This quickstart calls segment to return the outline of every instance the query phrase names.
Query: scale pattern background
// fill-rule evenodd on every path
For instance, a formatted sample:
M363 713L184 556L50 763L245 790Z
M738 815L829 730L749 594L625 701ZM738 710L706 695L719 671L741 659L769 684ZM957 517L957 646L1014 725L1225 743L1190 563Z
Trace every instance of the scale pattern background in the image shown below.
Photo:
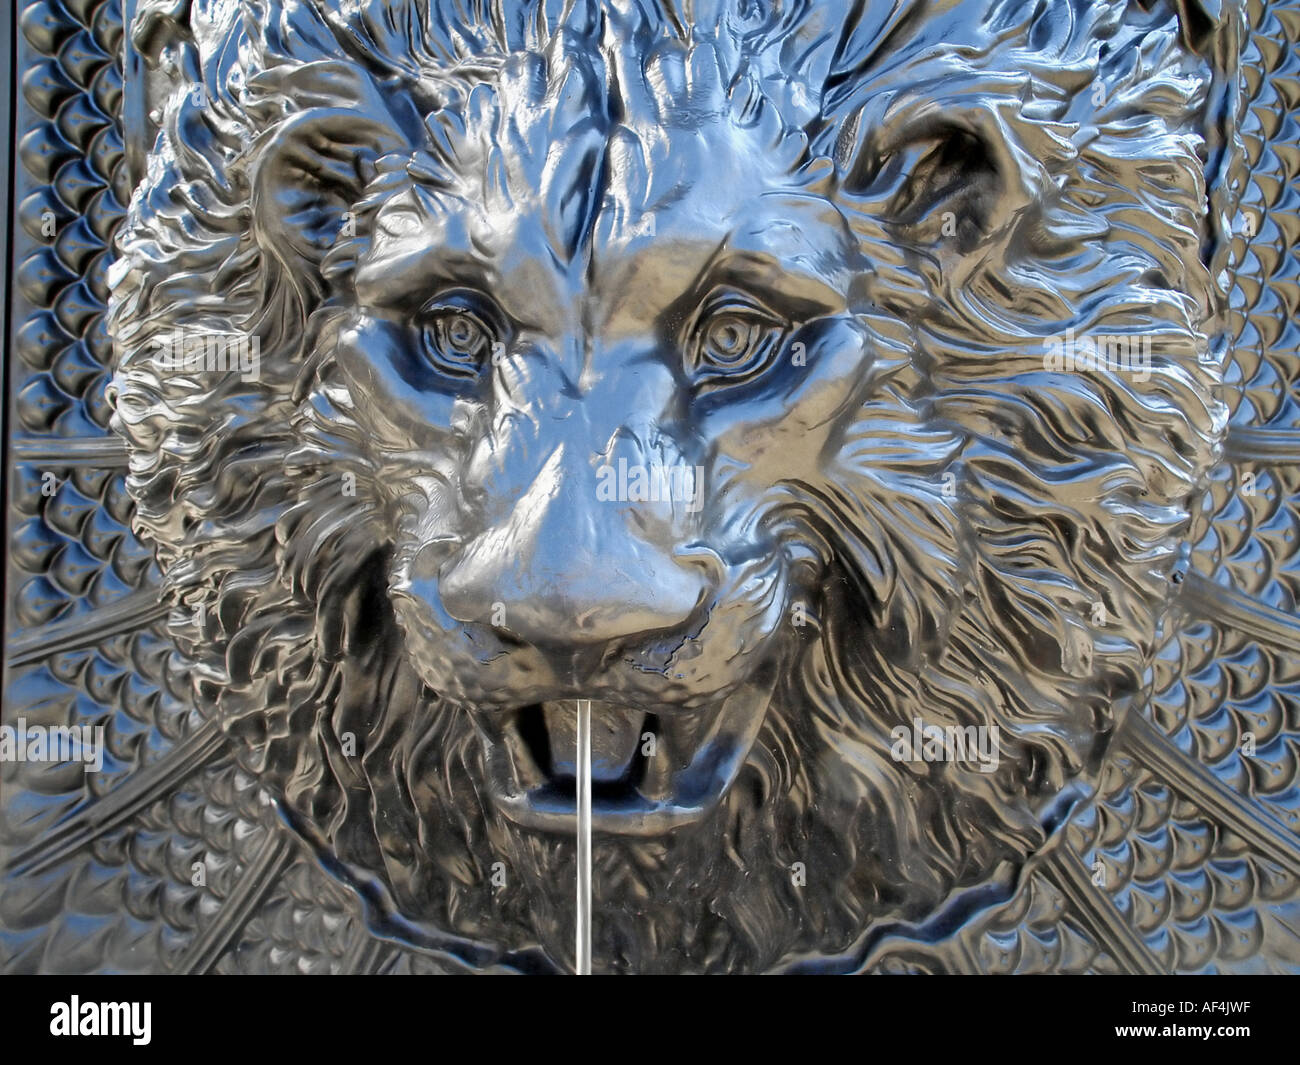
M153 559L130 533L124 448L109 431L105 394L111 349L103 324L112 238L129 191L121 130L123 15L119 0L42 0L19 11L16 35L17 116L6 460L9 491L4 722L105 725L110 750L100 775L52 765L4 764L0 808L0 969L13 972L398 972L435 970L444 964L371 937L351 896L324 874L275 818L255 780L233 765L219 734L188 706L186 665L167 638ZM1300 966L1300 328L1300 2L1254 2L1249 5L1240 130L1245 147L1232 256L1233 371L1225 398L1234 411L1224 462L1212 477L1207 515L1194 546L1181 618L1158 660L1155 697L1148 717L1130 720L1115 745L1097 795L1028 867L1013 898L934 946L883 939L862 963L863 970L1000 972L1297 971ZM1255 756L1240 753L1246 732L1255 736ZM207 882L192 884L201 861Z

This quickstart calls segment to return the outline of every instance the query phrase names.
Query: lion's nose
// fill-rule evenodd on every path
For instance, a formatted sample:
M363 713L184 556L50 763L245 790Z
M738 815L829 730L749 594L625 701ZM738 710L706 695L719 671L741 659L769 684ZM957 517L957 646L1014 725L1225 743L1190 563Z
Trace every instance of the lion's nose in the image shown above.
M561 451L557 450L505 521L474 539L443 567L438 586L445 609L465 623L488 624L526 642L542 645L610 642L686 628L707 595L711 579L705 566L672 556L671 550L629 527L626 504L599 500L592 479L577 471L566 471Z

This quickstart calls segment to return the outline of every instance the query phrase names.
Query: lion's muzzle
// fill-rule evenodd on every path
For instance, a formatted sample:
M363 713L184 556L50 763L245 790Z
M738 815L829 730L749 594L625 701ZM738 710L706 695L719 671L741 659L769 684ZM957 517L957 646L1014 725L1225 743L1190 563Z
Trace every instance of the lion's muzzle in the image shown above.
M711 594L713 583L705 555L676 552L651 534L654 529L671 529L660 516L647 513L652 508L667 512L687 499L624 500L599 498L600 484L588 455L575 446L559 445L503 520L474 539L443 566L439 584L443 604L452 616L468 624L488 623L517 640L541 647L647 640L689 628L693 617ZM666 475L660 481L671 489L673 481Z
M767 708L771 687L705 672L684 685L669 681L675 651L693 644L714 620L726 567L713 551L680 547L682 519L701 483L664 474L656 484L646 480L639 498L620 498L619 476L628 484L628 461L598 464L590 446L557 445L523 492L490 527L447 556L435 582L443 610L470 631L491 634L508 657L536 662L527 687L508 684L471 710L484 744L490 795L507 816L526 827L565 833L574 829L576 784L576 698L593 699L593 818L597 831L636 835L657 834L705 815L724 796L748 754ZM615 483L602 490L602 469L606 469Z

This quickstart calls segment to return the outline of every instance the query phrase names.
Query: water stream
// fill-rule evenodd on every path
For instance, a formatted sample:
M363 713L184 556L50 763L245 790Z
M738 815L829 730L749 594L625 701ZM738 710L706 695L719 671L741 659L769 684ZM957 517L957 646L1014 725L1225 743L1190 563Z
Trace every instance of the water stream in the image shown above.
M578 975L591 975L591 793L591 700L576 700L577 721L576 782L577 826L576 937L575 970Z

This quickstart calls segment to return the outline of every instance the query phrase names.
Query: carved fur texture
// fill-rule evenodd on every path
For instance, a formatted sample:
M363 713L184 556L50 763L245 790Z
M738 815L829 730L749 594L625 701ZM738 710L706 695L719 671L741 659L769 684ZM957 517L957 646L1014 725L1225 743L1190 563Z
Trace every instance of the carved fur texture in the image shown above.
M1205 263L1207 131L1216 113L1215 24L1197 8L1108 2L695 3L444 3L437 0L196 0L176 31L181 58L121 240L112 297L115 427L129 442L137 530L156 546L202 715L218 720L328 866L359 889L383 931L465 964L565 969L571 963L573 839L507 818L488 795L484 716L573 695L697 714L745 689L772 692L741 769L698 817L662 832L596 834L594 951L598 970L749 971L848 955L880 922L917 922L1042 847L1066 789L1086 786L1124 709L1142 700L1200 486L1223 432L1214 284ZM499 595L520 623L467 615L480 574L517 550L519 575L558 534L521 548L520 499L564 499L594 455L703 470L703 507L662 506L646 519L708 589L688 623L642 640L636 626L581 640L587 688L570 690L545 671L527 595ZM654 336L654 360L608 426L588 420L562 372L568 343L615 344L569 311L580 302L641 322L686 322L699 275L690 242L708 226L747 256L784 325L763 382L699 386L684 400L677 325ZM519 324L482 380L411 369L424 299L471 259L506 318L553 282L555 318ZM890 733L915 723L998 728L999 762L894 760ZM183 334L257 344L257 375L174 368L158 340ZM571 542L606 585L631 565L577 528ZM1045 362L1088 338L1144 360Z

